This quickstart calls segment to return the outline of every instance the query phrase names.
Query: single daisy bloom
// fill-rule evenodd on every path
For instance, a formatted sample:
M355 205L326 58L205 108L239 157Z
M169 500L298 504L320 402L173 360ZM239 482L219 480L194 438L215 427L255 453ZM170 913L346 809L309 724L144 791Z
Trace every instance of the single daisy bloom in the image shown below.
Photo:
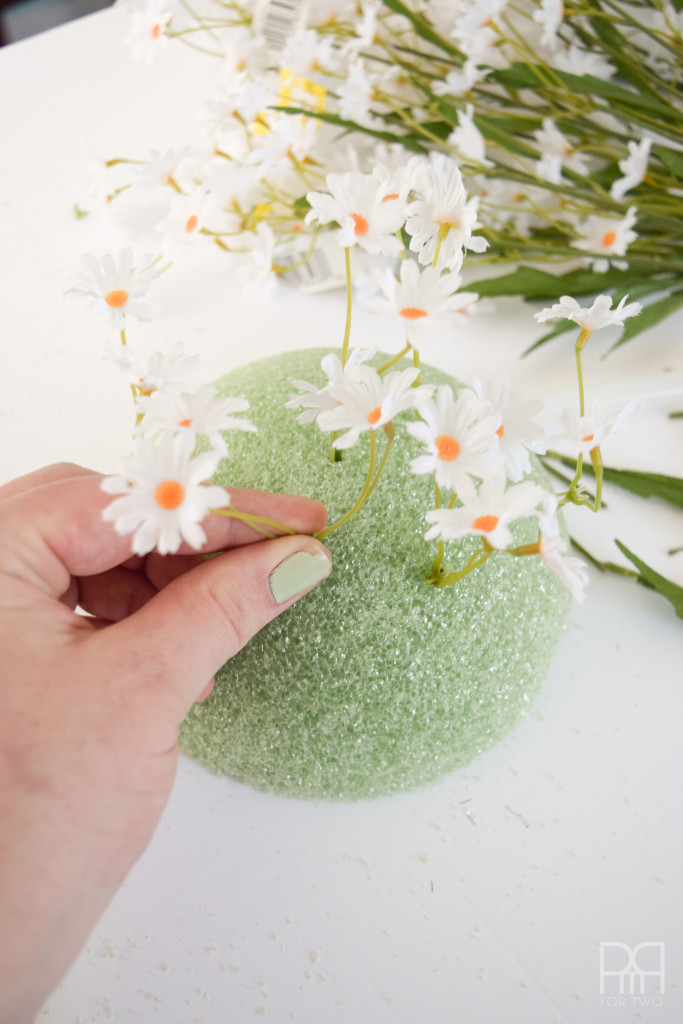
M419 374L419 369L414 367L401 371L394 371L381 375L374 369L363 364L347 366L344 367L343 379L339 384L330 384L330 396L335 399L335 407L321 411L317 418L319 427L325 431L347 431L334 439L334 448L346 449L354 445L364 431L377 430L390 422L399 414L425 400L433 389L428 386L413 387L414 383Z
M142 61L150 65L159 51L165 48L168 43L166 30L172 17L172 12L163 0L146 0L146 2L132 10L129 28L125 42L134 61Z
M246 160L247 165L254 165L257 169L259 180L281 171L291 170L297 163L301 163L306 159L318 139L319 125L315 119L276 113L268 117L268 132L253 137L253 147Z
M291 383L303 393L291 397L285 404L286 408L292 409L305 408L297 418L297 423L304 424L314 421L322 411L335 409L340 402L331 392L331 386L344 387L344 368L338 355L331 353L323 358L321 366L328 379L324 387L318 387L302 380L295 379ZM346 364L346 368L366 362L375 353L374 349L353 348L349 354Z
M616 179L610 189L610 194L614 200L621 200L625 194L643 181L646 173L652 143L652 139L646 136L639 142L628 141L627 145L629 156L619 161L618 165L623 177Z
M158 258L148 255L144 256L135 264L132 249L126 248L115 257L107 253L99 259L89 253L82 258L87 271L74 274L75 285L68 291L89 297L92 310L99 315L106 315L111 323L119 330L124 328L126 315L139 320L152 320L152 310L141 301L146 295L149 284L158 276L153 268Z
M540 7L533 13L533 20L542 27L541 44L554 50L558 44L557 33L562 25L564 16L564 5L563 0L541 0Z
M539 520L539 553L545 565L555 573L563 584L567 587L576 601L580 603L585 599L585 588L589 581L586 564L583 560L566 555L567 546L561 534L557 516L558 504L557 497L547 492L543 492L539 508L536 514Z
M175 180L180 164L188 154L188 147L184 146L177 150L167 150L162 152L155 150L151 150L149 159L133 166L134 179L131 184L131 190L149 191L158 187L167 187Z
M608 415L601 400L594 400L589 413L581 416L574 410L566 409L561 412L561 434L553 438L553 445L572 457L576 457L580 454L587 455L595 448L603 444L608 437L620 431L624 425L640 408L640 403L636 401L630 402L615 415Z
M407 429L411 436L426 446L428 452L413 459L410 464L411 471L418 475L433 473L437 484L456 493L472 487L471 477L484 478L497 460L499 416L486 414L483 404L470 390L462 392L455 400L449 386L443 385L437 389L436 398L417 406L423 421L408 424Z
M114 524L115 531L122 536L133 533L132 548L133 554L144 555L155 548L161 554L175 553L184 541L198 551L206 541L206 534L200 524L212 508L222 508L230 505L230 496L224 488L204 483L216 470L220 457L218 452L207 452L194 457L195 439L188 432L176 435L164 434L156 446L146 438L134 439L132 456L124 461L122 475L103 478L101 487L107 494L122 494L103 510L103 519Z
M233 397L217 398L212 385L205 385L194 392L155 391L149 396L143 396L138 400L137 409L143 416L138 428L139 433L147 437L153 437L158 431L188 433L196 441L199 436L206 435L214 448L224 453L226 445L221 432L231 429L254 432L258 429L248 420L234 417L234 413L246 411L250 406L247 400Z
M368 302L368 307L401 327L408 342L418 350L423 344L442 340L444 335L463 323L463 313L479 298L475 293L457 292L461 282L460 274L452 273L441 273L430 266L420 269L414 261L408 259L401 262L399 280L390 269L373 270L372 275L381 292L381 296Z
M176 194L172 197L167 217L157 226L157 230L162 236L162 247L165 255L175 259L199 245L210 244L210 239L202 233L202 229L207 227L211 222L216 200L204 189L185 195Z
M472 104L467 104L465 111L460 111L458 117L458 126L452 131L447 140L448 145L454 148L458 154L465 162L487 167L492 166L492 162L486 158L486 145L484 137L474 123L473 116L474 109Z
M386 77L368 72L362 60L356 60L347 68L343 79L336 89L339 105L339 115L344 119L358 124L364 127L370 127L378 121L371 108L376 101L376 87L387 82Z
M637 219L636 206L631 206L623 219L607 218L590 215L576 227L579 237L571 241L571 247L593 254L599 258L592 260L592 267L597 272L606 272L611 261L620 267L620 262L611 260L615 256L625 256L628 246L639 237L633 227ZM622 262L622 266L628 266Z
M589 50L585 50L572 44L565 48L557 50L553 56L552 61L557 69L578 76L590 75L606 81L613 77L616 70L603 55Z
M337 67L337 57L330 38L321 35L312 29L307 29L294 35L290 36L279 58L280 67L293 76L309 76L321 71L331 72Z
M401 252L402 244L395 234L403 226L405 219L405 204L398 199L388 197L379 180L372 174L351 172L344 174L330 173L325 181L330 192L309 192L306 197L311 207L304 222L322 224L337 223L341 229L337 236L338 244L343 247L358 245L368 253L395 256Z
M139 389L142 394L149 394L159 389L177 391L185 386L181 378L198 367L200 360L198 356L187 356L183 343L177 343L166 353L158 351L152 354L145 370L141 369L135 355L129 345L119 345L115 348L106 347L103 354L105 358L110 359L118 365L127 381Z
M427 513L426 520L433 525L425 535L425 540L440 539L445 541L458 539L471 535L483 536L492 547L501 550L513 545L514 539L509 525L516 520L527 517L533 513L542 498L543 489L530 481L515 484L507 489L505 472L502 466L497 466L482 482L478 490L466 488L460 495L463 505L456 508L439 508Z
M588 161L585 155L576 152L567 138L557 129L553 120L545 118L541 129L533 132L541 152L541 158L536 165L536 172L540 178L553 184L559 184L561 179L563 166L579 174L585 175L588 170Z
M418 155L410 158L407 162L403 162L398 166L391 167L379 162L373 167L373 173L380 183L383 193L382 202L392 199L397 199L403 202L407 201L409 193L415 188L421 174L428 163L425 157Z
M409 204L406 211L406 230L411 237L410 249L418 254L420 264L432 264L437 253L437 269L459 270L462 265L466 249L483 252L488 244L484 238L471 234L478 225L478 198L468 199L461 173L454 159L444 154L432 153L429 166L422 173L417 187L418 198Z
M487 75L487 68L480 68L476 59L469 57L461 67L448 72L444 79L435 79L431 84L431 88L434 94L438 96L450 95L455 96L462 96L470 93L475 84Z
M519 390L508 375L499 375L490 385L477 375L473 381L473 391L487 406L489 412L500 416L500 425L497 431L499 438L499 453L508 479L513 482L518 482L531 470L530 451L541 452L546 449L542 441L547 432L532 418L543 409L543 402L537 399L522 399Z
M577 300L570 296L562 296L559 302L536 313L534 318L539 322L543 322L565 318L577 323L584 331L593 332L610 325L623 326L625 320L640 313L642 309L642 304L636 302L626 305L627 295L622 298L617 307L612 309L612 298L608 295L599 295L590 307L582 307Z

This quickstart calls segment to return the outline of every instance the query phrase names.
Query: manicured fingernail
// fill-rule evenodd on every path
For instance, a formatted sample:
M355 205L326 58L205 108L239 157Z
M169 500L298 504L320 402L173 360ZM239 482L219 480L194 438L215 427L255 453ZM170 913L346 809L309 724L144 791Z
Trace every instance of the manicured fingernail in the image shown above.
M270 576L270 585L273 596L278 603L282 603L316 585L328 576L331 570L331 564L328 558L321 552L314 554L304 551L299 551L287 557L274 569Z

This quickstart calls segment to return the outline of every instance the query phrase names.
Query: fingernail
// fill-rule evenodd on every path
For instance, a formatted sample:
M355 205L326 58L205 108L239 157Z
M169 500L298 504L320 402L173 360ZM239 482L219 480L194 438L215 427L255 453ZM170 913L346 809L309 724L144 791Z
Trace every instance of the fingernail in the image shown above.
M273 596L277 603L282 603L316 585L328 576L331 570L331 564L326 555L321 552L314 554L304 551L299 551L287 557L274 569L270 576L270 585Z

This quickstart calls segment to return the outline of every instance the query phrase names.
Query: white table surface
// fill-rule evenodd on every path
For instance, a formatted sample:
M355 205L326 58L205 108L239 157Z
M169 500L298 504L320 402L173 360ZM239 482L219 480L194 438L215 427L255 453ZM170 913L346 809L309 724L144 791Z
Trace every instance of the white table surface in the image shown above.
M572 610L570 624L539 702L514 732L474 764L429 788L379 801L340 805L280 799L210 775L186 758L157 834L38 1019L54 1024L126 1020L172 1024L240 1024L263 1016L273 1021L456 1024L549 1024L676 1023L683 1019L683 930L681 868L682 625L664 600L629 582L592 573L588 601ZM123 43L126 20L119 11L107 11L0 51L0 424L0 483L52 461L68 460L112 472L129 439L130 413L115 369L100 358L107 327L64 291L83 251L124 244L126 236L113 219L76 221L71 209L87 188L86 166L92 156L141 155L188 141L211 62L183 48L170 49L150 68L131 63ZM284 285L267 303L241 298L230 283L231 260L216 251L170 271L159 284L160 314L136 333L143 353L182 339L204 358L197 384L249 359L292 347L340 343L344 297L336 293L307 299ZM555 341L521 364L519 354L541 332L522 302L506 301L477 319L473 337L445 351L439 364L458 375L512 368L529 393L560 401L574 393L572 343ZM682 317L603 358L611 337L596 338L585 359L588 394L613 399L683 387ZM683 584L683 556L667 557L667 549L682 545L681 518L663 506L609 490L610 511L603 517L573 516L572 527L600 558L615 557L614 534L656 568ZM665 415L683 406L682 395L651 400L636 424L605 453L610 464L683 475L683 422ZM665 994L649 978L644 999L600 999L599 943L664 943ZM354 338L383 336L375 321L360 312L354 316ZM617 994L616 978L606 979L605 996Z

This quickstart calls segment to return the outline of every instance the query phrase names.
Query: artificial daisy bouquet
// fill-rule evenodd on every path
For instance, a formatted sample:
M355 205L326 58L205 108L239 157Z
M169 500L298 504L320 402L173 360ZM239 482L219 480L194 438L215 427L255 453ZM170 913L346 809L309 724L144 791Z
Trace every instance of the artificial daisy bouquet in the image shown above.
M149 60L172 39L200 49L216 64L215 91L205 105L196 145L139 159L116 156L101 165L81 213L143 201L152 190L169 198L157 227L160 256L90 258L75 286L114 324L119 337L108 353L128 378L137 413L133 452L120 476L105 480L105 489L118 496L104 513L120 533L132 533L134 552L173 552L183 539L198 549L205 538L200 523L208 512L245 518L266 535L287 527L241 513L210 481L226 451L225 430L255 431L241 398L216 398L211 387L188 393L181 381L192 360L179 345L140 368L126 336L129 318L148 319L152 312L144 301L156 275L197 245L237 254L241 285L263 292L283 277L306 290L346 287L347 311L340 352L323 358L324 383L295 380L287 404L303 426L329 434L325 460L343 464L346 449L367 445L367 476L349 509L319 535L322 540L361 512L405 435L423 446L409 467L416 476L433 475L434 501L425 511L426 584L440 588L455 585L490 559L540 557L579 600L586 581L585 563L569 554L558 513L568 502L599 510L604 472L601 445L633 412L632 405L608 415L600 401L587 404L580 357L593 332L611 324L623 327L622 343L683 305L683 257L678 229L681 205L683 119L678 78L683 60L682 17L671 4L587 0L566 8L553 0L512 4L504 0L411 3L378 0L252 5L123 0L131 15L129 40L133 56ZM541 402L521 396L513 381L476 379L458 390L430 385L425 365L450 339L466 331L482 297L508 294L550 301L535 319L556 324L540 343L574 327L577 400L548 432L535 421ZM383 356L352 340L352 306L357 301L394 326L395 351ZM629 573L659 590L683 613L682 592L621 546L635 568ZM641 494L657 494L683 506L680 482L640 473ZM535 453L565 479L557 495L527 477ZM515 541L514 523L531 518L538 524L533 542ZM451 558L449 543L474 538L460 562ZM486 267L513 264L513 272L487 277ZM611 471L611 479L628 487L627 475Z

